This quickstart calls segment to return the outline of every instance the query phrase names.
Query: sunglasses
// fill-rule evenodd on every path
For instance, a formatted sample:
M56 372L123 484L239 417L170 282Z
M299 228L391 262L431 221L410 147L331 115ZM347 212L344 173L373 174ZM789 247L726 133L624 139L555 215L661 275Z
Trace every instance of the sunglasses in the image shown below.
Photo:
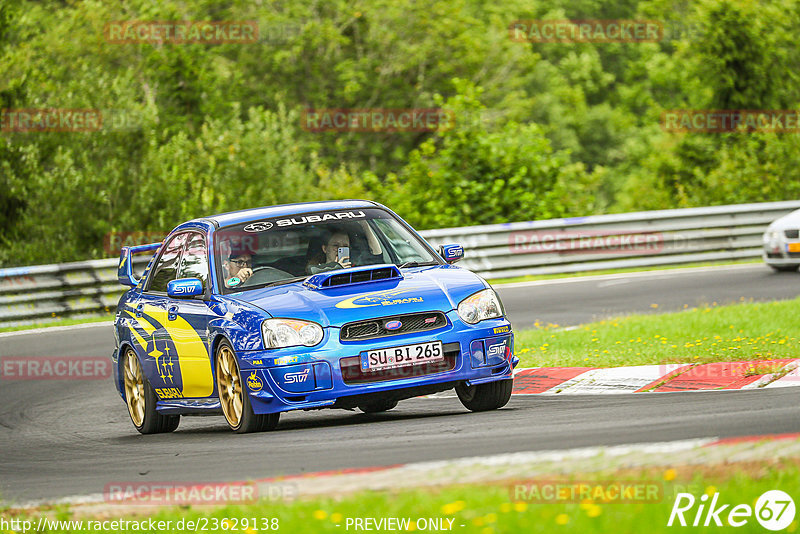
M229 260L229 262L236 265L240 267L244 267L248 266L252 264L252 260Z

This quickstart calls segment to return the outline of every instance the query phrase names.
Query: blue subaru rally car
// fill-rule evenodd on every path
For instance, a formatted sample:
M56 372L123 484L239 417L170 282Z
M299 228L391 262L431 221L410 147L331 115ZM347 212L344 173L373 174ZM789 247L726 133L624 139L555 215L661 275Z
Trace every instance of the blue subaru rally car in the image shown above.
M161 243L123 248L118 269L120 283L132 287L120 298L115 320L114 380L137 430L142 434L175 431L182 415L222 413L233 431L241 433L274 429L282 411L328 408L359 409L368 413L390 410L401 400L454 388L464 407L475 412L500 408L508 402L512 389L512 370L519 360L513 356L513 332L496 292L480 276L452 264L464 256L460 245L442 245L437 252L394 212L374 202L351 200L266 207L200 218L179 225ZM156 251L139 280L133 275L133 254Z

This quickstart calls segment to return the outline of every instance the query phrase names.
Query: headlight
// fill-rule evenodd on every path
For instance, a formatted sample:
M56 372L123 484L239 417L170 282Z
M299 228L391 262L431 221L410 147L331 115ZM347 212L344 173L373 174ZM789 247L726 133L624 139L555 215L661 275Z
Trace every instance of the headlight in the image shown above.
M321 326L315 323L306 321L287 319L267 319L262 324L262 332L265 348L278 348L303 345L306 346L313 346L319 343L323 337L323 330Z
M476 293L465 299L458 305L457 312L461 319L470 324L475 324L482 320L503 317L504 313L500 300L493 289L486 289Z

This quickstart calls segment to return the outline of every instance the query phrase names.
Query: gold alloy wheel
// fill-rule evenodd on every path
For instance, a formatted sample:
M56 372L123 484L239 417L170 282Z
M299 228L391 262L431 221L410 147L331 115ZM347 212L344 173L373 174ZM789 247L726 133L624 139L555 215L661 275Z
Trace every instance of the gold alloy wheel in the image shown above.
M125 356L124 375L125 398L132 421L136 427L141 427L144 421L145 407L145 393L142 369L137 357L132 349L128 349Z
M222 346L220 349L216 359L216 374L217 384L221 405L225 416L230 426L235 429L240 425L242 417L243 403L241 380L237 362L232 350L227 346Z

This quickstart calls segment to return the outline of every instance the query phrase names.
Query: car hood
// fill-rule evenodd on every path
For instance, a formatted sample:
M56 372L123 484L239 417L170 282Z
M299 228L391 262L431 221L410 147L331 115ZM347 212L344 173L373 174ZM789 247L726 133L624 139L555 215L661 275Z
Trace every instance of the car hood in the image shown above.
M770 224L768 228L768 232L774 230L778 231L786 229L795 229L800 228L800 210L796 210L782 217L777 219Z
M363 319L424 311L438 310L445 312L455 309L460 301L472 294L489 286L484 280L470 271L449 265L442 265L416 269L403 269L403 279L355 284L322 289L311 289L301 282L241 292L228 297L250 303L264 310L273 317L293 318L314 321L325 327L332 326L338 327L346 323Z

